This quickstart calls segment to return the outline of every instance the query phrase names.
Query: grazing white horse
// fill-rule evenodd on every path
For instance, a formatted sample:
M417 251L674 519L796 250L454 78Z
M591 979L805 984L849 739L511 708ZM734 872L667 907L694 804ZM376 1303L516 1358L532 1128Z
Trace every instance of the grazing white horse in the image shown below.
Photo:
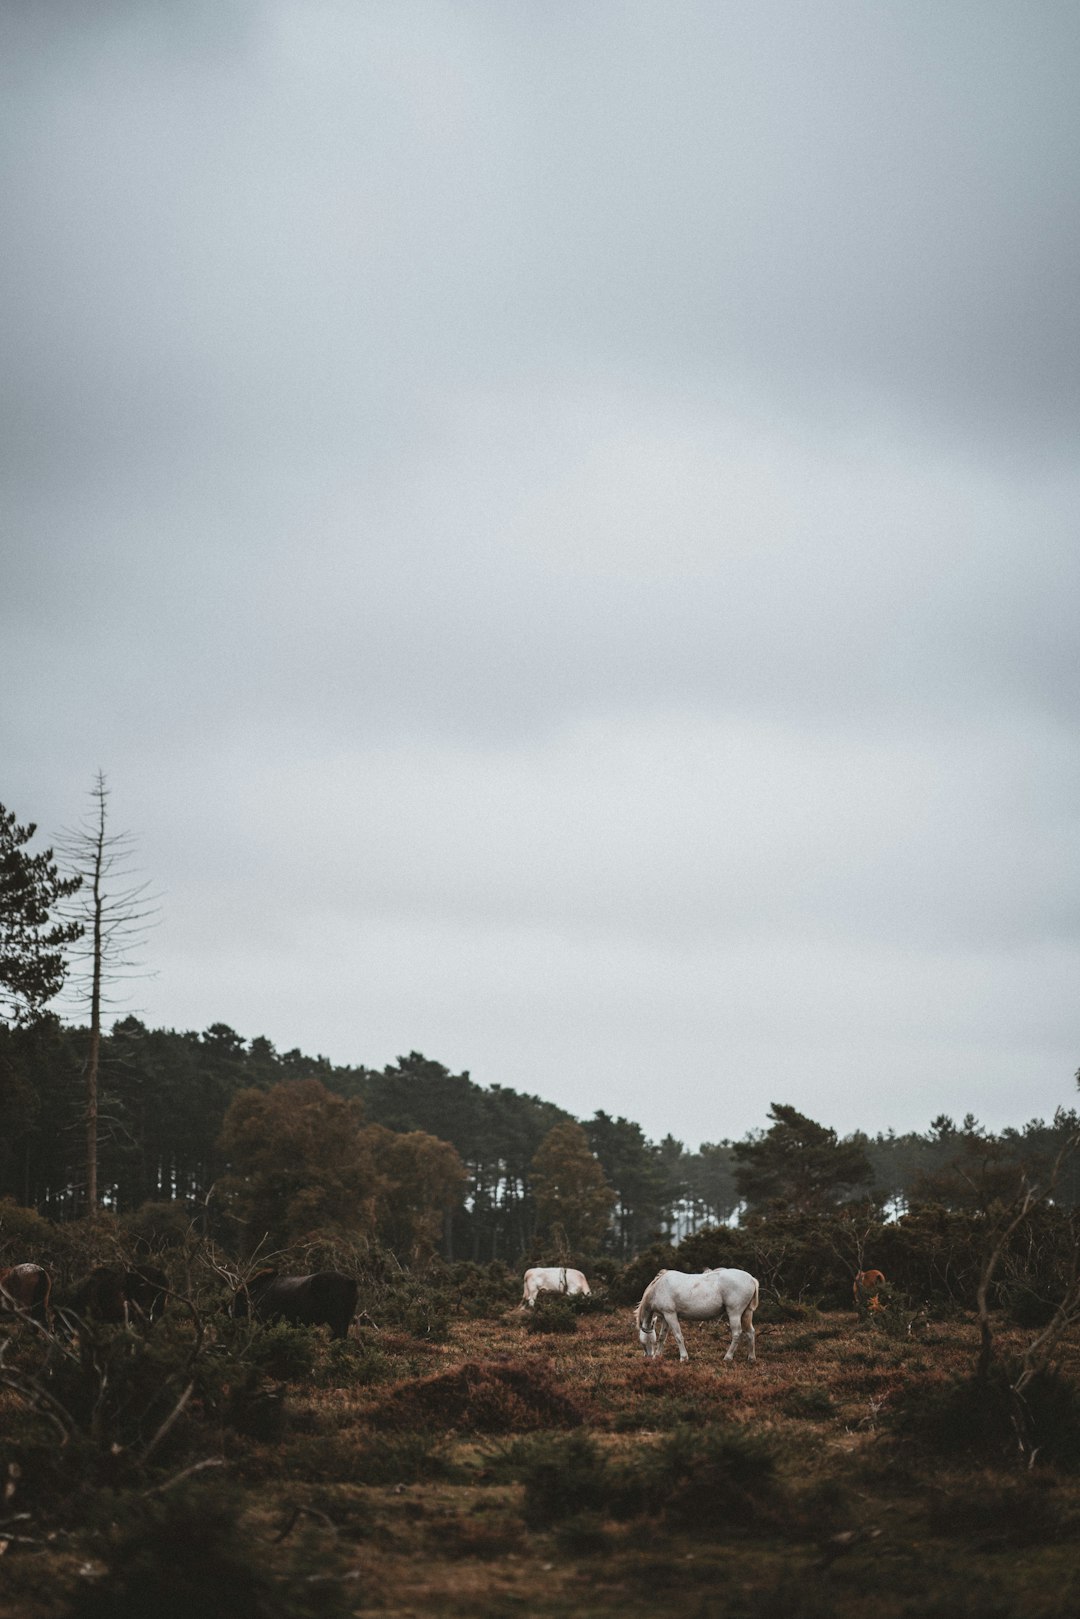
M591 1291L588 1281L580 1270L564 1267L535 1267L526 1271L524 1278L524 1289L520 1308L534 1307L537 1293L546 1292L574 1295L582 1294L588 1295Z
M732 1332L732 1340L724 1359L732 1362L740 1341L747 1339L749 1362L756 1360L753 1313L759 1302L759 1287L756 1279L744 1270L715 1268L699 1275L663 1269L648 1285L635 1313L639 1338L648 1359L661 1354L664 1334L670 1329L678 1346L680 1362L689 1359L679 1322L680 1315L689 1320L708 1321L726 1313ZM659 1334L655 1325L656 1316L662 1317Z

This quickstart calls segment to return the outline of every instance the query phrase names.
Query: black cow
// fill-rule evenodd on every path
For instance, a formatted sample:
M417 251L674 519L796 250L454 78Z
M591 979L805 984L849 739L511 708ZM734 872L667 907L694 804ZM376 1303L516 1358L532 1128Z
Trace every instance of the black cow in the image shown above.
M119 1323L138 1318L150 1326L163 1311L168 1293L168 1281L162 1270L150 1265L140 1265L129 1268L121 1266L99 1266L75 1288L70 1300L70 1306L76 1314L103 1323Z
M282 1320L297 1325L328 1325L334 1338L346 1339L350 1324L356 1312L358 1285L354 1278L335 1271L322 1271L302 1276L279 1276L275 1270L263 1270L255 1275L245 1288L237 1289L232 1302L232 1312L235 1317L246 1317L250 1311L258 1319L264 1321Z
M33 1262L25 1262L6 1269L0 1269L0 1308L24 1312L42 1326L49 1326L49 1305L53 1279L45 1268Z

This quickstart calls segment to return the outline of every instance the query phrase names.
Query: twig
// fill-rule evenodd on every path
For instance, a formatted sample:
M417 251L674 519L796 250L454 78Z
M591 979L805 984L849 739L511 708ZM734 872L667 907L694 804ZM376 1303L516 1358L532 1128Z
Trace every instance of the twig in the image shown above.
M189 1466L162 1483L142 1492L143 1498L148 1498L165 1492L181 1481L205 1469L224 1466L225 1462L223 1458L207 1458Z
M140 1465L146 1462L160 1443L166 1436L180 1415L194 1391L195 1383L193 1379L186 1386L169 1415L164 1420L157 1431L138 1457Z

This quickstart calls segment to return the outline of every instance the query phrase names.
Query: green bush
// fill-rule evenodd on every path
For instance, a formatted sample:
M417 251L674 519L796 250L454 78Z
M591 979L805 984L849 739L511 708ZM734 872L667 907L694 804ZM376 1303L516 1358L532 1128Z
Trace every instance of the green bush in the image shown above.
M681 1529L721 1531L753 1522L773 1508L777 1492L774 1455L768 1441L740 1427L713 1423L680 1425L656 1444L640 1443L630 1457L612 1462L588 1433L538 1436L515 1446L509 1459L525 1489L523 1512L529 1527L545 1527L579 1516L661 1519Z
M317 1371L315 1381L321 1387L366 1386L384 1381L394 1374L389 1358L374 1344L362 1339L332 1340Z
M644 1250L626 1264L610 1285L611 1296L616 1303L636 1306L649 1283L661 1269L679 1268L676 1250L671 1244L657 1243Z
M281 1322L251 1327L240 1351L246 1363L267 1376L281 1380L307 1382L313 1379L319 1355L320 1343L314 1328Z
M733 1525L748 1524L756 1520L775 1495L775 1456L767 1439L738 1425L712 1424L679 1426L653 1447L642 1451L626 1494L629 1501L637 1496L639 1509L663 1514L668 1521L689 1529L722 1531Z
M618 1495L618 1485L601 1449L587 1433L577 1432L566 1435L539 1435L515 1446L511 1458L514 1471L524 1486L523 1516L529 1528L546 1527L584 1514L601 1515Z
M543 1334L573 1334L577 1329L577 1318L578 1312L575 1308L576 1301L562 1295L543 1293L538 1295L534 1305L524 1313L526 1327L529 1332Z
M177 1487L161 1497L124 1502L116 1529L105 1551L107 1573L74 1589L67 1619L192 1619L193 1615L229 1614L229 1619L341 1619L353 1610L339 1584L313 1577L301 1554L291 1579L275 1580L257 1542L239 1526L240 1498L224 1486L203 1484ZM320 1574L326 1570L324 1554L317 1564Z

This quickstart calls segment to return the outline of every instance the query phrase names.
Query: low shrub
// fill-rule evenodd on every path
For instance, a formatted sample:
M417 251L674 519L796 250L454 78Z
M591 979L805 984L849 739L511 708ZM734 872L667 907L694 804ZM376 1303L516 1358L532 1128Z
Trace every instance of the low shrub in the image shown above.
M1052 1465L1071 1473L1080 1472L1080 1388L1053 1368L1041 1370L1018 1396L1013 1390L1011 1369L999 1363L984 1381L974 1376L954 1378L933 1388L920 1381L897 1392L890 1418L896 1432L931 1452L977 1460L989 1465L1031 1464Z
M626 1264L610 1284L611 1297L616 1303L624 1305L637 1305L647 1286L661 1269L679 1268L675 1249L671 1244L657 1243L644 1250Z
M500 1261L492 1261L484 1265L463 1261L448 1266L448 1284L456 1311L468 1319L499 1318L513 1304L518 1302L521 1286L519 1277Z
M234 1432L262 1444L278 1444L285 1436L288 1424L287 1388L284 1383L276 1382L254 1365L238 1369L238 1374L228 1386L221 1410L222 1422Z
M815 1305L781 1295L763 1295L754 1316L755 1324L776 1324L811 1321L820 1314Z
M388 1358L377 1345L363 1338L345 1340L335 1339L329 1345L325 1356L316 1370L315 1383L321 1387L366 1386L387 1380L393 1375L393 1369Z
M573 1334L577 1329L577 1317L579 1312L574 1308L578 1300L562 1295L541 1293L537 1298L534 1305L524 1313L526 1328L530 1333L551 1334Z
M489 1433L512 1433L551 1427L577 1427L584 1420L581 1408L547 1369L528 1363L488 1361L465 1363L449 1371L400 1385L372 1413L372 1423L383 1428L424 1428L430 1425Z
M766 1440L736 1425L684 1424L654 1444L641 1443L629 1457L611 1461L589 1434L545 1435L518 1444L510 1460L525 1488L523 1514L530 1527L546 1527L569 1519L590 1515L594 1524L606 1517L624 1519L642 1516L694 1531L721 1531L755 1522L765 1512L772 1512L777 1494L774 1453Z
M433 1342L448 1341L453 1305L453 1294L444 1279L421 1280L410 1275L404 1275L383 1286L365 1289L364 1295L364 1314L381 1328L397 1328L413 1338Z
M271 1378L306 1383L313 1379L319 1355L320 1341L314 1328L282 1322L262 1326L258 1325L244 1329L241 1352L245 1363Z
M679 1426L657 1445L641 1452L637 1465L637 1491L628 1490L628 1496L640 1492L640 1505L643 1510L663 1514L668 1521L688 1529L721 1531L732 1526L753 1523L772 1502L775 1492L775 1455L766 1438L738 1425L715 1424Z
M67 1619L191 1619L191 1615L228 1613L233 1619L341 1619L353 1609L339 1584L314 1577L300 1555L293 1579L275 1580L257 1543L239 1527L240 1498L224 1486L204 1485L179 1486L162 1497L125 1502L118 1525L105 1550L106 1574L84 1581L73 1591ZM325 1572L325 1556L319 1558L318 1571Z
M933 1522L935 1531L964 1538L977 1536L982 1544L992 1547L1016 1549L1061 1541L1075 1525L1072 1516L1054 1488L1048 1485L1045 1475L1038 1476L1026 1471L1016 1479L1005 1481L992 1477L966 1482L962 1492L942 1491L935 1500Z
M825 1387L818 1385L793 1388L784 1398L782 1408L785 1414L794 1418L815 1419L830 1417L834 1414L835 1408L832 1398Z
M527 1525L533 1528L544 1527L586 1514L595 1518L619 1500L619 1483L602 1450L589 1434L583 1432L567 1435L542 1435L519 1445L511 1456L511 1463L524 1488L523 1516Z

